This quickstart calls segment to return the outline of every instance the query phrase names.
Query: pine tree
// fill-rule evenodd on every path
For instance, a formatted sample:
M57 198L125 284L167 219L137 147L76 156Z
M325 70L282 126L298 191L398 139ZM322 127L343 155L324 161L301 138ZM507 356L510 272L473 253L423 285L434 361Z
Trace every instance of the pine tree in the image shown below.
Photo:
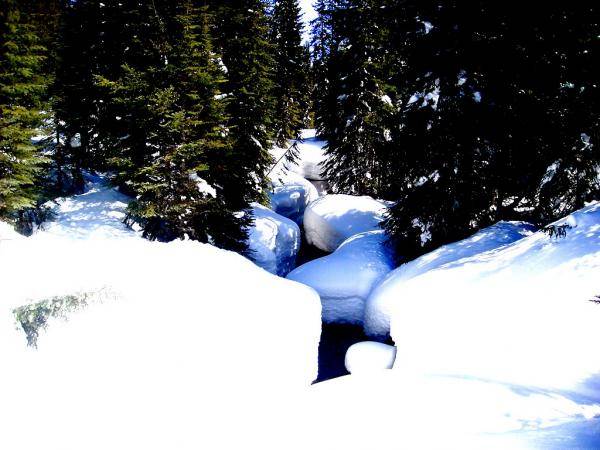
M334 118L336 113L337 101L335 95L337 79L334 63L337 53L337 36L334 29L333 16L336 7L335 0L318 0L314 5L317 16L311 24L312 69L314 86L313 97L314 122L318 135L326 139L335 127Z
M161 140L153 143L157 151L151 164L141 170L140 181L134 186L139 198L130 206L130 216L141 222L147 237L168 240L187 237L204 242L211 242L221 247L239 251L245 250L247 220L242 217L223 200L221 184L227 169L223 167L224 155L230 150L229 141L223 128L226 118L224 114L225 104L218 88L224 82L223 73L212 50L207 8L196 7L193 1L187 0L176 7L174 20L165 18L171 43L168 48L168 64L164 67L168 74L164 79L167 83L157 97L162 100L153 106L163 119L161 125Z
M266 175L272 163L269 149L273 142L274 127L273 122L274 109L273 88L273 70L272 49L268 41L268 25L265 10L265 4L262 0L220 1L211 3L215 18L214 25L214 33L216 49L221 56L227 75L222 89L227 98L227 131L232 143L231 148L222 164L223 170L227 170L226 178L223 182L223 192L227 203L241 211L249 208L250 203L255 201L266 202Z
M328 62L335 70L339 82L329 86L336 98L331 129L326 132L328 143L326 148L328 159L325 165L325 175L335 193L382 195L385 191L384 180L386 176L385 163L387 150L390 140L390 133L388 119L392 111L391 100L386 91L386 81L383 77L383 61L382 44L385 40L385 29L382 25L381 9L378 1L370 0L353 0L347 2L346 6L335 11L333 21L341 39L334 57L330 57Z
M12 220L18 219L25 209L35 206L37 198L36 179L44 159L36 146L32 144L32 139L41 125L43 117L41 113L46 86L40 71L44 57L44 51L32 25L27 23L20 11L18 3L12 0L0 0L0 218Z
M93 149L98 146L94 141L99 95L95 78L99 63L98 57L100 38L100 17L101 9L98 2L90 0L79 0L74 3L68 3L63 11L59 37L57 41L57 66L54 84L51 88L52 94L52 107L54 115L54 146L53 159L56 172L56 187L59 192L83 192L84 188L83 170L96 168L102 165L98 158L93 157Z
M297 138L306 121L308 106L308 95L309 69L307 65L305 48L302 44L303 25L300 7L297 0L276 0L274 4L270 32L274 50L274 95L276 104L274 117L275 139L278 145L285 145L288 139Z
M578 207L597 190L597 166L594 105L597 89L591 80L598 75L587 55L593 52L591 32L596 14L593 4L584 2L576 8L532 2L519 8L496 2L483 0L475 3L447 2L441 6L434 2L397 2L396 12L404 17L396 23L407 38L396 52L397 66L404 67L396 82L396 90L403 106L397 115L392 137L394 153L389 174L397 183L396 205L392 208L386 227L405 256L413 257L447 242L459 239L498 220L518 218L546 222ZM421 30L409 30L411 17Z

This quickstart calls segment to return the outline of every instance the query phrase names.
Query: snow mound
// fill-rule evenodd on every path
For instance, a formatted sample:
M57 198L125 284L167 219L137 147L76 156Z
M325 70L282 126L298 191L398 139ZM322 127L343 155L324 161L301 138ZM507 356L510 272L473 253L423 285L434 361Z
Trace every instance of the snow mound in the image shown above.
M392 346L377 342L365 341L353 345L347 350L345 358L345 368L352 374L370 372L377 370L392 369L396 356L396 348Z
M255 202L253 206L254 223L249 230L249 248L252 253L252 258L256 264L271 273L284 276L294 268L297 254L300 248L301 241L300 230L296 223Z
M292 220L301 226L305 210L308 204L319 197L316 187L303 177L293 172L285 171L285 173L279 173L272 177L270 197L271 203L271 208L277 213Z
M286 162L284 156L288 148L283 149L275 146L271 151L273 158L278 162L275 171L288 170L293 172L308 180L320 181L324 179L322 173L322 165L327 158L324 149L326 142L318 140L315 136L315 129L308 129L302 131L302 137L303 141L298 143L298 157L295 163Z
M534 226L525 222L509 222L503 221L482 230L472 236L459 242L446 245L401 266L386 277L381 284L377 286L369 297L366 304L364 321L366 334L373 337L386 337L390 331L390 309L393 303L403 301L399 296L389 294L395 291L396 287L417 276L444 266L478 254L500 248L532 234L535 230Z
M569 225L565 238L551 237L541 231L501 248L475 255L427 272L403 282L396 282L392 275L378 288L376 295L393 303L391 310L392 336L399 350L395 368L409 367L426 373L458 375L578 393L600 402L600 357L597 344L600 340L600 304L593 301L600 293L600 203L594 203L557 222L554 226Z
M360 233L379 229L380 222L384 219L387 208L384 202L379 201L367 196L355 196L338 194L324 196L309 204L306 210L304 218L304 228L308 243L315 246L324 251L333 252L344 241L350 237Z
M297 268L288 274L287 278L307 285L315 289L320 294L323 310L323 320L328 323L335 322L339 323L362 324L364 315L366 300L373 287L388 273L393 269L393 259L390 251L385 244L387 235L381 230L367 232L356 235L344 241L336 251L330 255L311 261Z
M273 424L278 432L288 426L279 413L305 392L317 375L317 355L321 326L319 297L312 289L270 275L239 255L196 242L177 241L166 244L123 238L72 239L68 237L43 238L43 231L26 240L4 242L0 247L0 357L2 364L0 395L2 399L0 447L13 450L49 449L58 450L243 448L250 442L265 448L282 448L278 437L264 435L264 423ZM16 327L14 308L30 305L20 325L40 325L36 349L27 347L25 329ZM60 315L48 316L57 304L67 308Z

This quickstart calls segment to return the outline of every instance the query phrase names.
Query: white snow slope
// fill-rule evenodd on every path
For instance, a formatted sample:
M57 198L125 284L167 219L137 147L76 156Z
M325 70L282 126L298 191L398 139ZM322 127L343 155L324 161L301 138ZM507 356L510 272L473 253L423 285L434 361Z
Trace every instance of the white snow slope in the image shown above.
M387 208L385 203L366 196L356 196L338 194L324 196L309 204L304 214L304 228L308 243L315 246L324 251L333 252L343 242L350 237L363 232L378 230L380 222L384 219Z
M402 284L415 277L478 254L500 248L505 245L512 243L532 234L536 230L533 225L523 222L500 222L492 226L479 231L469 238L443 246L414 260L402 265L387 276L373 291L366 302L364 322L366 335L383 338L388 336L390 331L389 315L391 306L396 302L403 301L399 297L389 294L389 286Z
M597 344L600 340L600 304L590 301L600 294L600 203L595 203L556 223L567 223L573 227L565 238L551 238L541 231L507 246L455 262L403 282L389 278L379 292L379 296L395 298L391 313L392 336L398 347L397 368L409 367L429 373L479 377L485 379L584 393L600 401L600 389L587 383L600 372L600 355Z
M277 164L273 171L274 173L283 170L289 170L309 180L319 181L323 180L322 169L322 165L325 161L326 157L324 149L326 142L318 140L315 136L315 129L307 129L302 131L302 136L303 142L298 144L298 160L294 163L287 163L282 157L288 149L275 147L271 149L271 153Z
M345 240L334 253L306 263L289 273L287 278L307 285L315 289L320 294L323 311L323 320L328 323L346 323L362 325L366 300L373 287L387 274L392 270L394 266L391 251L385 246L386 236L383 230L362 233Z
M280 411L301 392L305 392L316 375L321 313L318 295L310 288L270 275L239 255L192 241L178 241L167 244L149 242L121 226L122 200L111 190L95 184L89 193L59 203L57 221L30 238L16 237L0 242L0 418L0 448L15 450L53 450L242 448L247 442L264 443L267 448L282 448L281 436L287 436L285 420L278 427L282 434L266 436L264 426L275 423ZM38 349L28 348L25 333L16 325L13 308L43 301L49 305L70 295L89 305L64 314L63 318L49 319L38 338ZM32 311L24 317L38 318Z

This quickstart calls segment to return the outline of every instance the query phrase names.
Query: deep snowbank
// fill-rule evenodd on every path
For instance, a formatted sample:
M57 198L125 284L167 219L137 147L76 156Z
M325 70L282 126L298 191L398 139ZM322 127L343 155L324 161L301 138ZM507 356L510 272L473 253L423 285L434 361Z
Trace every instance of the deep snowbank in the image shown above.
M287 278L307 285L315 289L320 295L323 308L323 320L328 323L346 323L362 325L365 308L365 302L373 287L394 267L391 253L385 244L387 235L382 231L372 231L359 234L348 239L332 254L309 262L297 268L288 274Z
M541 231L500 249L485 252L427 272L403 282L396 282L392 276L380 287L378 295L394 299L391 313L392 336L398 347L398 355L395 367L401 370L406 367L428 373L467 376L579 393L600 402L600 355L597 344L600 340L600 305L590 301L600 293L600 203L595 203L556 223L572 225L565 239L551 238Z
M402 265L387 276L373 291L366 302L364 323L366 334L375 337L383 338L389 335L390 329L390 310L393 304L403 300L396 295L395 286L399 286L410 279L453 263L460 264L461 260L481 253L495 250L532 234L536 230L533 225L523 222L500 222L492 226L481 230L472 236L461 241L446 245L417 259Z
M324 251L333 252L343 242L350 237L363 232L378 230L387 210L385 203L366 196L355 196L338 194L324 196L309 204L304 214L304 228L308 243Z
M291 431L279 412L308 388L317 375L317 356L321 325L321 313L318 295L310 288L270 275L239 255L196 242L178 241L166 244L148 242L120 225L122 209L110 188L59 203L57 221L31 237L0 242L0 358L3 367L0 377L1 419L0 447L14 450L42 448L50 450L239 448L249 442L264 442L267 448L277 448ZM279 421L278 432L265 438L262 426ZM37 349L27 347L27 337L36 337Z

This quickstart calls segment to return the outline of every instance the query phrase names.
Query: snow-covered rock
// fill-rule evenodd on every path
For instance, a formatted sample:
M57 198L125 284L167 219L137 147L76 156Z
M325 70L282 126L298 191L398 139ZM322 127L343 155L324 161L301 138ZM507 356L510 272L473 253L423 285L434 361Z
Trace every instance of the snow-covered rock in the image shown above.
M547 389L574 392L600 400L600 355L597 344L600 340L600 305L592 301L600 292L600 203L595 203L557 222L557 226L564 224L571 226L565 238L550 237L541 231L501 248L478 254L427 272L403 282L396 282L392 275L378 289L377 295L394 300L391 310L391 335L398 348L398 355L395 368L409 367L427 373L468 376Z
M366 196L355 196L338 194L324 196L309 204L304 214L304 228L308 243L315 246L324 251L333 252L343 242L350 237L363 232L376 230L380 228L380 223L384 219L387 208L385 203Z
M256 264L271 273L284 276L294 268L297 254L300 248L301 241L300 230L296 223L259 204L253 204L254 223L249 230L249 248L252 253L252 257Z
M464 240L443 246L400 267L391 273L373 290L366 303L364 323L367 335L374 337L386 337L390 331L390 309L394 303L404 301L401 297L394 294L399 286L412 278L472 256L497 249L531 235L535 230L534 226L525 222L500 222L492 226L481 230L472 236Z
M269 274L237 254L192 241L164 243L148 242L131 231L131 237L95 233L83 240L76 229L72 235L52 232L69 226L70 213L59 214L52 228L29 237L0 243L0 359L3 363L0 377L1 419L0 448L15 450L42 448L49 450L155 449L242 448L248 445L274 449L293 432L288 414L281 414L308 390L316 375L321 322L319 297L312 289ZM15 325L15 308L31 305L21 324L40 325L36 349L28 348L25 331ZM111 207L109 203L105 214L83 221L93 231L108 225ZM265 422L276 430L265 436ZM93 207L81 204L80 212ZM118 230L119 217L113 221Z
M345 358L345 366L348 372L353 374L360 373L370 372L378 370L392 369L396 356L396 347L377 342L369 341L364 341L353 345L347 350Z
M306 263L289 273L287 278L307 285L315 289L320 294L323 310L323 320L328 323L335 322L339 323L362 324L363 320L366 300L373 287L388 273L393 269L393 260L391 252L386 245L386 234L381 230L362 233L349 238L333 253L324 257Z
M308 204L319 197L316 187L310 182L301 176L293 172L286 171L283 173L278 173L272 177L270 197L271 203L271 208L277 213L292 220L301 226L305 210Z
M315 136L315 129L308 129L302 131L302 136L303 142L298 143L298 157L296 162L292 163L286 162L284 155L288 149L275 147L270 151L273 157L278 163L275 171L283 170L287 169L298 174L304 178L310 180L323 180L322 170L322 166L326 159L324 148L327 142L318 140Z

